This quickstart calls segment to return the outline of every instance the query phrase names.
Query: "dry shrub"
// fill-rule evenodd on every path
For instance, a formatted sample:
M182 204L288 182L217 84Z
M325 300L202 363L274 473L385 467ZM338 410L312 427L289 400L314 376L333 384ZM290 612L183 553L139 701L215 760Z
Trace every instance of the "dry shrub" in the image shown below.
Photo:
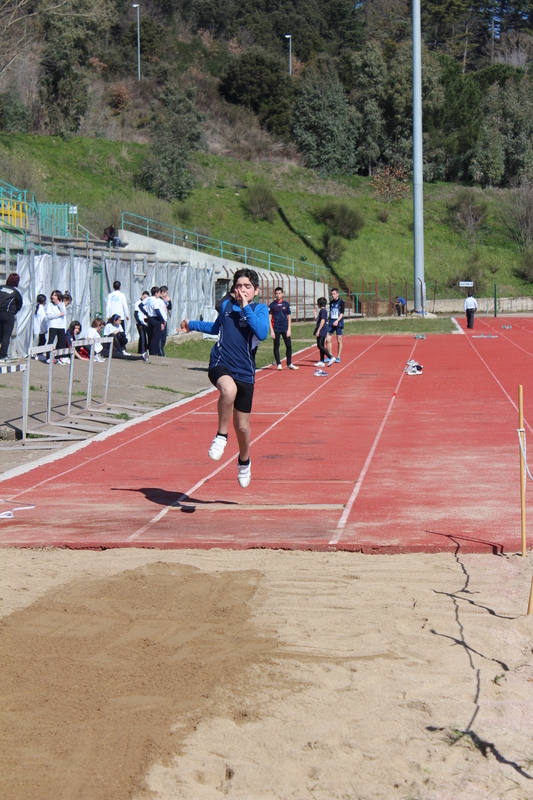
M125 84L120 82L112 85L110 88L110 106L117 111L122 111L126 106L129 100L129 95L128 90Z
M403 167L399 166L388 165L379 169L377 173L372 179L370 183L375 192L377 197L389 203L396 199L402 199L410 190L407 173Z

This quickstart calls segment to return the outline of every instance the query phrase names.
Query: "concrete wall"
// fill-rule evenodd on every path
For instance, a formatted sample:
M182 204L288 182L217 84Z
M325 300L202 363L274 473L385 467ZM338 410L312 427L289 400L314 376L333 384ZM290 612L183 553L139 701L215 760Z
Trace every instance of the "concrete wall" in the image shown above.
M119 230L120 241L127 242L127 246L121 249L120 254L133 253L155 257L160 261L187 262L193 266L204 267L214 267L216 280L230 283L235 272L245 266L242 262L236 262L192 249L168 243L125 230ZM258 297L260 301L268 304L274 300L274 289L278 286L283 287L285 299L291 304L293 320L313 319L313 310L317 299L322 296L329 298L329 289L327 283L306 278L302 278L276 271L253 267L260 279L260 291Z

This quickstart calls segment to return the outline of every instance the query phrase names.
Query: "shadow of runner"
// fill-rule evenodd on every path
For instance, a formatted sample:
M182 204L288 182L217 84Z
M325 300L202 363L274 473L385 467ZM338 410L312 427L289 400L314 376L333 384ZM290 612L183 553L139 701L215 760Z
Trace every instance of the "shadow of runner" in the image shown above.
M151 502L165 507L170 506L180 507L184 503L194 503L198 505L203 505L222 504L230 506L239 506L236 502L224 500L214 500L208 501L190 497L185 493L178 491L170 491L156 487L149 487L134 489L111 487L111 491L130 492L142 493Z

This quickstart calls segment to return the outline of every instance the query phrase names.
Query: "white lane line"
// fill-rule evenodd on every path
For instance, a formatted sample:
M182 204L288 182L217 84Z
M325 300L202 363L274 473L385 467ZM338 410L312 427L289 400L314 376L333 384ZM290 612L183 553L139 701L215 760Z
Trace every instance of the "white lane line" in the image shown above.
M468 339L469 343L476 354L480 359L483 363L488 371L501 389L515 410L518 415L518 406L512 399L502 384L488 365L476 348L475 348L470 339ZM533 430L527 421L524 416L524 423L533 434Z
M456 331L453 331L453 333L465 335L465 333L463 329L459 324L455 318L456 317L451 317L451 320L456 327Z
M359 493L380 439L400 387L402 381L406 373L403 370L400 378L386 411L373 443L350 497L341 516L337 525L337 530L333 537L329 540L329 545L335 545L339 542L356 499ZM417 342L415 342L409 358L412 358Z
M162 509L159 513L125 540L129 542L133 541L162 519L171 509L181 504L182 501L188 498L209 480L214 477L237 458L238 453L235 453L232 457L227 460L219 467L200 480L186 492L181 495L171 504ZM275 421L262 433L250 442L250 447L252 446L271 431L291 414L299 408L331 381L360 358L380 341L384 337L382 335L358 355L325 381L321 382L317 388L311 392L296 405L281 417Z
M507 335L503 333L498 333L498 336L500 336L528 355L533 357L533 353L526 350L515 342ZM496 328L487 324L484 320L479 320L482 322L491 330L496 330Z
M91 438L70 446L60 451L4 473L0 477L0 484L4 481L20 476L41 466L63 458L89 446L94 442L102 441L123 431L133 426L138 425L160 415L186 404L191 403L200 398L215 392L217 388L213 387L202 391L190 398L186 398L137 418L118 425ZM35 484L13 495L10 499L16 498L41 486L89 464L102 456L98 455L90 458L62 472ZM108 451L105 455L113 452L124 446L156 431L189 415L197 413L196 408L158 425L133 438L125 441ZM197 408L201 409L217 402L219 397L215 397ZM256 382L266 378L272 373L265 372Z

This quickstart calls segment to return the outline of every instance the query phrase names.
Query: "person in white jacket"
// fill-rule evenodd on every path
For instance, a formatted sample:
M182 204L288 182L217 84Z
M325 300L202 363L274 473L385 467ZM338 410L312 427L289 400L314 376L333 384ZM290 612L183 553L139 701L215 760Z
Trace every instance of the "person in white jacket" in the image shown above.
M130 320L127 300L125 295L121 290L121 283L117 279L113 284L113 291L108 294L106 308L106 319L110 319L115 315L119 315L124 322L124 331L126 327L125 322Z
M36 300L36 306L33 324L33 334L38 337L37 346L44 346L46 343L46 335L48 331L48 322L46 314L46 296L43 294L38 294Z
M476 300L473 296L470 291L464 303L464 308L467 320L467 329L473 329L474 323L474 315L478 308L478 305Z
M48 344L54 344L57 338L56 348L61 349L66 347L66 339L65 335L66 329L66 309L63 300L62 292L58 290L54 290L51 294L49 303L46 309L46 314L48 321Z

